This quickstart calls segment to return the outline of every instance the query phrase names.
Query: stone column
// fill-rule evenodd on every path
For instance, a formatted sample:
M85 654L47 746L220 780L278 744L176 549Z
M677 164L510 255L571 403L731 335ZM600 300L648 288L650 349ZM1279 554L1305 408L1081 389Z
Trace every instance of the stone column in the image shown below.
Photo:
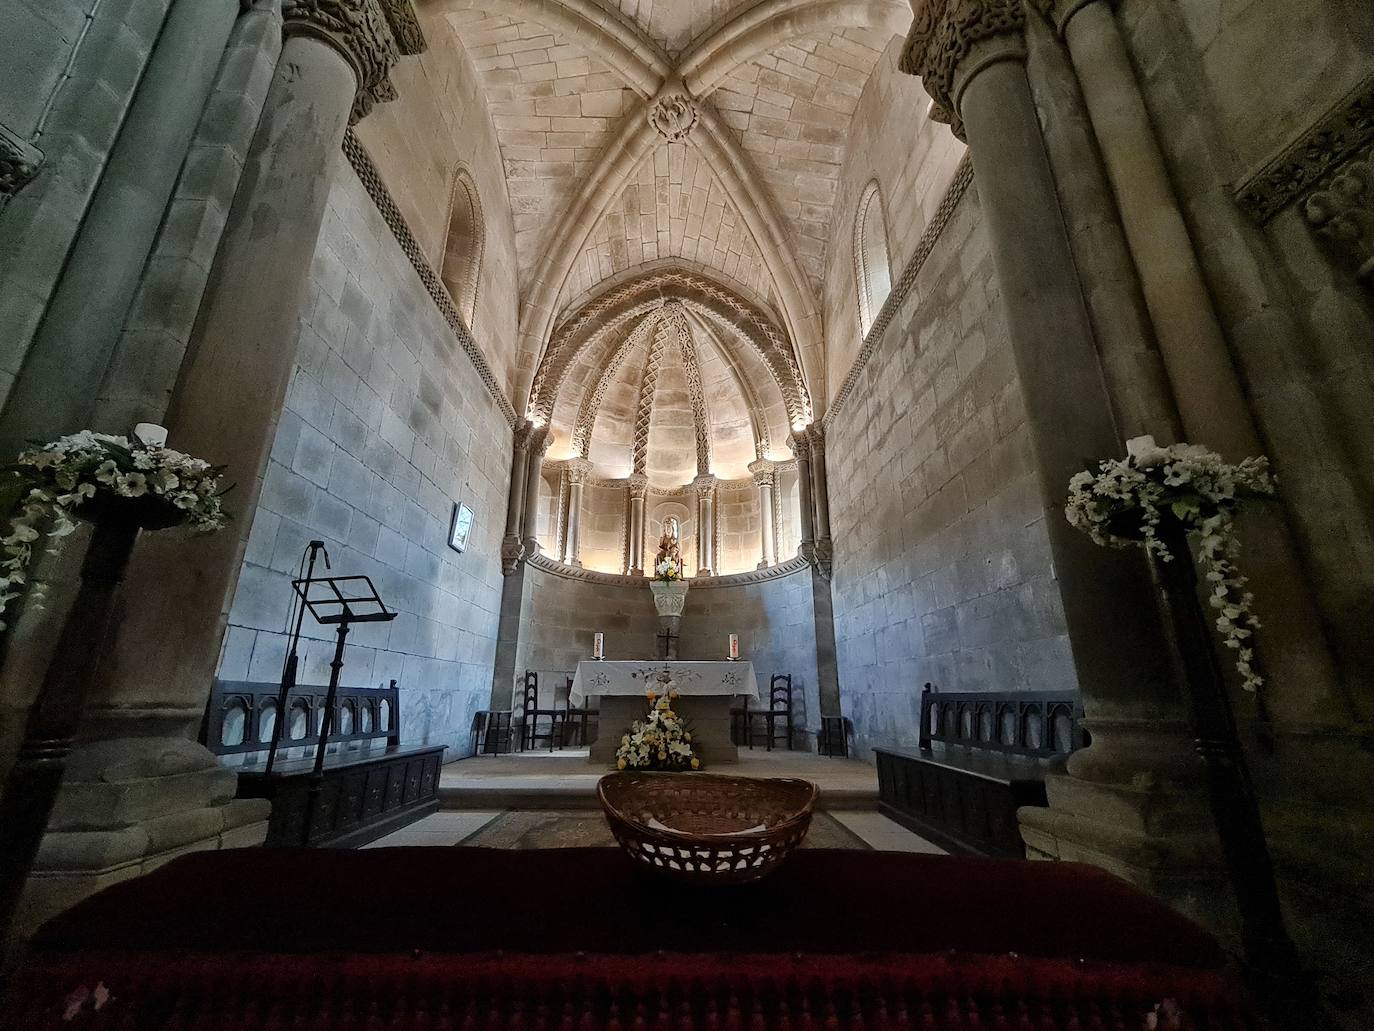
M1122 453L1025 71L1024 12L1021 0L931 1L917 14L902 60L903 70L920 75L938 114L968 139L1026 410L1053 563L1092 745L1074 754L1059 787L1066 798L1026 835L1034 851L1095 862L1148 886L1160 875L1154 806L1156 781L1190 777L1197 765L1177 722L1180 693L1166 635L1142 554L1099 548L1067 524L1062 510L1069 480L1086 458ZM1200 804L1188 824L1180 817L1172 829L1188 828L1200 836L1186 847L1199 856L1213 846L1209 818Z
M24 361L0 419L0 453L11 457L30 443L90 427L98 390L177 180L240 7L237 0L179 0L173 4L85 216L57 288ZM102 431L125 432L128 426L98 426Z
M696 577L713 577L715 536L714 497L717 479L713 474L698 475L691 484L696 494L698 515L697 524L697 564Z
M766 459L759 459L748 466L759 492L758 500L760 519L760 536L761 558L757 568L767 568L777 562L773 520L773 494L775 482L774 464Z
M641 473L632 473L627 481L630 508L629 531L629 550L628 573L632 576L644 576L644 546L645 526L644 517L648 480L646 475Z
M103 660L87 732L93 740L74 755L36 870L32 916L142 869L179 850L261 841L263 806L233 802L234 776L194 739L217 664L227 613L237 582L277 422L295 361L295 340L320 228L349 117L366 112L376 98L394 95L385 75L401 54L378 0L296 1L285 20L283 49L254 138L167 417L172 446L226 465L226 480L236 486L228 504L235 518L226 531L203 539L174 534L144 535L133 554L121 599L118 629Z
M591 462L582 458L572 458L566 464L569 480L568 525L565 561L569 565L580 567L580 528L584 483L591 469Z
M1224 336L1118 24L1108 0L1057 0L1049 10L1069 49L1165 365L1186 440L1215 449L1232 462L1265 452ZM1346 708L1326 636L1285 516L1278 505L1253 506L1241 518L1242 533L1249 543L1246 565L1266 631L1257 642L1258 657L1268 674L1268 693L1275 721L1296 723L1306 735L1314 724L1344 722Z
M810 463L813 488L813 503L815 510L816 561L818 570L828 579L832 566L833 548L829 525L829 512L824 433L820 423L815 423L807 431L811 446L811 459Z
M530 439L533 428L531 422L523 421L515 428L512 444L512 460L508 496L506 527L501 546L503 572L507 575L513 574L524 555L524 549L521 542L521 522L524 512L524 499L527 486L527 474Z
M799 554L811 562L815 555L815 537L810 443L806 430L802 429L793 431L790 441L791 449L797 464L799 492L800 524Z
M527 462L527 472L523 502L523 536L524 554L527 559L540 553L540 546L537 539L539 496L539 487L541 482L544 457L552 441L552 435L547 429L535 428L530 435Z

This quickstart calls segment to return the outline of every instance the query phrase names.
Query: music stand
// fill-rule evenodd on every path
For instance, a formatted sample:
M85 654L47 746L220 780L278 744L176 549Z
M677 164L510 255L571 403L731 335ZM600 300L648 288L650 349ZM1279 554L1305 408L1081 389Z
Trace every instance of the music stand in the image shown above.
M329 738L333 728L333 721L347 635L353 623L388 622L396 618L397 613L387 609L368 575L292 580L292 586L317 623L336 626L336 647L330 666L331 672L317 746L304 824L302 845L307 845L310 839L318 801L323 782L323 766Z

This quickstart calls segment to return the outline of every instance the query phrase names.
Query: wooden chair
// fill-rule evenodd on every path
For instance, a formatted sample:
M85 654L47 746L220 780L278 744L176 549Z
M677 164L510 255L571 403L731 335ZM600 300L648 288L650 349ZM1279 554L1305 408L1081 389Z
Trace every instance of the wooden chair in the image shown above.
M794 749L794 736L791 674L774 674L770 678L768 708L760 710L749 710L746 698L743 718L746 742L752 750L758 735L756 724L761 721L765 728L766 750L771 751L776 741L785 740L789 751Z
M822 716L820 728L817 735L817 750L819 755L831 757L849 757L848 746L849 719L843 716Z
M565 746L571 744L579 748L588 744L588 732L590 719L599 717L599 710L589 708L590 698L585 698L581 708L572 708L570 699L574 676L568 675L565 679L562 694L563 729L562 742ZM555 695L555 708L558 707L559 694L556 688Z
M511 710L480 710L475 714L474 733L474 754L499 754L508 753L513 750L514 740L512 722L513 714Z
M539 699L538 672L527 670L524 676L522 714L521 751L533 748L541 741L547 741L550 752L558 747L565 710L556 707L545 709L539 708ZM548 731L540 732L540 719L548 719Z

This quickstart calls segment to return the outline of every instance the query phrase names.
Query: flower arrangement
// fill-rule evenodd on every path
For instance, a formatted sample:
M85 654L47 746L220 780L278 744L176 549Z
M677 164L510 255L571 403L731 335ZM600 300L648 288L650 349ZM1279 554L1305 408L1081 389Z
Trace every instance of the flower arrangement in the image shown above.
M670 582L681 579L681 570L679 562L674 557L668 556L659 561L656 565L654 570L656 579L661 581Z
M692 737L670 703L679 695L670 676L665 670L645 692L650 706L647 718L635 722L623 737L616 755L616 767L621 770L628 768L676 771L701 769L701 762L692 749Z
M221 467L141 439L82 431L22 453L16 463L0 471L0 513L8 514L8 530L0 540L0 616L31 587L29 576L35 545L67 536L75 530L74 516L90 516L116 505L127 511L131 521L147 529L187 524L199 532L220 530L229 519L222 506ZM0 630L7 628L0 618Z
M1240 547L1234 528L1234 514L1242 498L1274 495L1275 483L1264 457L1249 458L1233 466L1205 447L1183 444L1161 447L1149 436L1129 440L1127 458L1101 461L1097 470L1078 473L1070 481L1065 513L1070 524L1088 534L1096 544L1112 547L1142 546L1164 563L1176 558L1158 532L1161 520L1166 513L1189 532L1200 536L1199 556L1206 569L1210 604L1218 613L1215 624L1226 646L1236 652L1236 668L1247 691L1255 692L1264 682L1254 667L1253 634L1261 625L1251 608L1253 595L1245 589L1247 581L1234 563Z

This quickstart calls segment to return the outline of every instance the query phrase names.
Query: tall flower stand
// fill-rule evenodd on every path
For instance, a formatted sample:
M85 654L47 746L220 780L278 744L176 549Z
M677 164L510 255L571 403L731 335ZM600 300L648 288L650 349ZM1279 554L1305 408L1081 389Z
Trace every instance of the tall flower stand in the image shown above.
M676 660L678 656L677 651L678 635L688 587L688 581L681 579L674 580L654 580L650 582L650 588L653 594L655 607L659 617L660 639L659 658L666 660Z
M158 529L170 524L160 520L155 506L126 502L103 505L92 499L78 513L95 525L81 568L81 582L38 693L28 713L24 737L0 799L0 826L5 847L0 848L0 941L6 937L48 823L80 725L80 721L110 629L117 593L140 529Z
M1191 723L1198 753L1203 760L1210 805L1239 912L1244 953L1251 986L1280 1027L1322 1028L1315 988L1306 975L1283 922L1273 868L1259 810L1226 687L1210 639L1209 629L1198 596L1198 580L1185 528L1175 517L1165 514L1156 531L1174 559L1165 562L1151 552L1150 564L1186 687Z

